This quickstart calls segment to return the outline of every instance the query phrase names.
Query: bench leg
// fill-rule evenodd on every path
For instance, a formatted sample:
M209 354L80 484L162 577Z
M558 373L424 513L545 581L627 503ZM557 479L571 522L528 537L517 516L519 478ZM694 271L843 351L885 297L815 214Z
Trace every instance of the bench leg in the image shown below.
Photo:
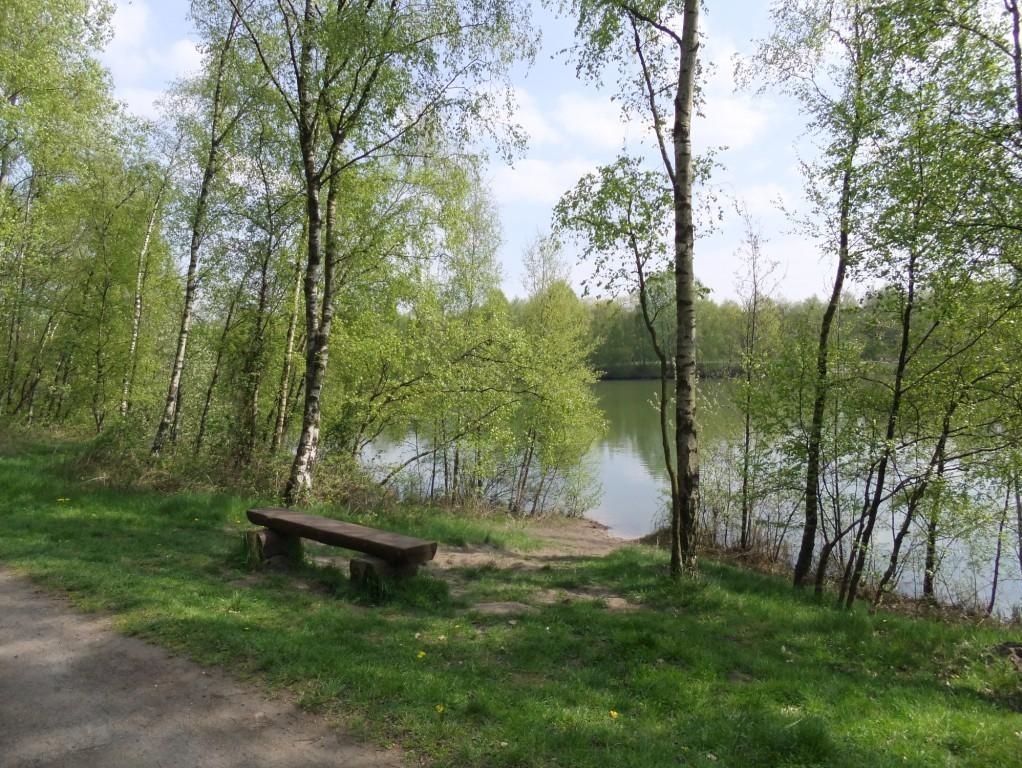
M350 560L350 577L353 584L366 585L385 579L403 578L414 575L418 569L418 564L408 564L394 565L382 559L367 555L355 557Z
M294 536L288 536L266 528L245 531L245 540L246 558L250 567L283 566L300 564L303 559L303 552L301 538Z

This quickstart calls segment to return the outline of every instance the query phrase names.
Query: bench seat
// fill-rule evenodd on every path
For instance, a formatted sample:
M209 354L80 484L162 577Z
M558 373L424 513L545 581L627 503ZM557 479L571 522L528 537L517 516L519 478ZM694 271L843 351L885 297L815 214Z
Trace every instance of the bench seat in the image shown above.
M247 510L247 516L250 521L285 536L305 538L331 545L359 551L380 559L393 566L416 565L433 560L437 549L437 543L329 518L278 508L257 508Z

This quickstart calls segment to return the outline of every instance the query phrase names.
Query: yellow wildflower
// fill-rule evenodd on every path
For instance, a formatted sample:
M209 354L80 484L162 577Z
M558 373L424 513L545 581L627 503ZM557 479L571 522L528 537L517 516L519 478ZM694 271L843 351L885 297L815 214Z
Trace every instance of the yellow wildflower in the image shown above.
M609 710L609 715L611 719L616 719L619 717L619 713L615 710Z
M425 658L427 654L424 650L420 650L416 655L416 659L421 659Z
M435 709L438 713L442 714L445 710L445 708L444 704L440 703L439 703L435 705Z

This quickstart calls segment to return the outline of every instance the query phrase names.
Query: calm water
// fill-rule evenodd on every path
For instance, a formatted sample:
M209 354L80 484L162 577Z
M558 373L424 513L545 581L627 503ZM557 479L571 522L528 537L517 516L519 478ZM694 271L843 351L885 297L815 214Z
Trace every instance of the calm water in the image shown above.
M651 532L667 520L669 493L660 438L658 412L653 403L660 386L657 381L612 381L596 384L596 391L607 422L606 435L590 450L589 461L602 491L598 505L586 515L608 527L612 535L633 539ZM996 529L977 534L969 545L959 540L944 542L938 588L943 599L950 603L987 602L992 584L992 563ZM741 423L730 394L733 384L710 381L700 382L698 410L700 448L704 457L715 442L740 435ZM1022 579L1012 531L1008 533L1003 554L996 611L1005 617L1022 604ZM914 536L903 553L904 570L898 584L899 591L912 597L922 594L922 536ZM876 525L872 565L881 570L886 567L895 528L901 522L888 515ZM795 519L789 536L800 537L799 519Z
M586 461L599 492L596 504L586 515L608 527L611 535L633 539L651 532L666 521L669 497L655 398L660 389L657 380L600 382L594 387L607 424L606 432L590 450ZM992 581L992 560L997 528L977 530L969 543L956 538L942 543L943 558L939 576L939 596L948 603L986 602ZM734 383L706 381L700 383L698 411L704 482L709 481L707 461L715 443L740 436L741 422L732 400ZM1022 578L1012 536L1008 537L1003 557L997 609L1003 616L1022 603ZM914 535L902 557L904 567L898 590L913 597L921 593L923 548L921 535ZM371 461L392 465L419 451L412 435L403 440L381 439L373 446ZM895 528L901 522L888 514L878 521L871 557L871 567L885 569ZM793 519L788 536L792 551L796 548L795 539L800 536L799 519Z
M659 382L653 380L601 382L594 386L608 425L606 434L590 451L589 459L602 493L599 504L587 516L607 526L613 535L626 538L636 538L651 532L664 520L670 502L659 425L659 415L654 399L659 392ZM729 383L700 382L698 410L701 443L708 444L734 433L741 425L729 398Z

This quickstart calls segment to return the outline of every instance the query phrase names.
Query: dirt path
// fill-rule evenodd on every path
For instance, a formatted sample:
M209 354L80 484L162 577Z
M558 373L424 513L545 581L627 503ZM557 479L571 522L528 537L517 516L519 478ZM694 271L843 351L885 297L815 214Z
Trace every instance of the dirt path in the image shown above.
M0 569L0 768L200 768L327 768L396 768L403 763L398 750L385 751L359 744L322 718L303 713L283 698L271 698L250 685L242 684L216 670L206 669L139 640L118 635L106 618L84 615L23 579ZM523 555L485 548L442 549L431 568L449 579L458 568L489 563L503 569L534 569L554 561L606 555L626 542L609 536L603 527L586 520L538 521L529 526L529 533L545 543ZM605 599L609 608L629 607L613 595L561 591L540 596L542 602L566 599ZM491 606L494 612L514 613L532 606L504 603Z
M106 619L83 615L12 574L0 570L0 764L5 768L193 768L327 768L382 768L402 765L398 751L381 751L354 742L324 720L301 712L285 700L273 699L214 670L207 670L140 641L115 634Z
M579 558L602 557L629 543L625 540L611 537L604 526L586 519L552 519L534 521L528 525L527 534L541 542L540 546L525 553L514 553L492 548L474 547L459 548L441 547L430 567L442 570L488 564L504 569L525 568L538 568L554 561L563 561Z

